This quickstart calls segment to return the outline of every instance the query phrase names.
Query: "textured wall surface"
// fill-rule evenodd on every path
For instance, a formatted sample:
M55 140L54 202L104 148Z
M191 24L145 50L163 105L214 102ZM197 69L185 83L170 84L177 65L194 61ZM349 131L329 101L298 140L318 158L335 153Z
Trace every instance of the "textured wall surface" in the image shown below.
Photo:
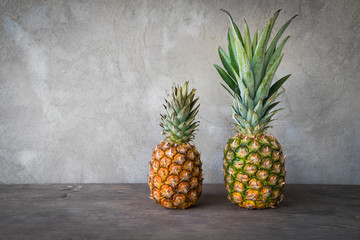
M276 10L282 8L275 30L296 13L300 14L284 34L292 35L284 50L285 56L276 75L277 79L288 73L294 73L285 85L286 93L281 96L283 110L278 115L271 132L281 143L287 156L287 183L299 183L360 184L360 14L360 1L251 1L58 1L0 1L0 183L101 182L146 182L152 148L161 140L159 122L163 99L173 82L180 83L190 80L190 86L196 88L201 104L199 118L201 125L194 143L202 154L206 183L222 183L222 151L228 138L235 134L231 122L230 97L219 84L221 80L212 64L220 62L216 51L219 45L227 48L226 34L229 20L219 9L229 9L238 25L243 26L242 19L246 18L253 33L255 28L262 28Z

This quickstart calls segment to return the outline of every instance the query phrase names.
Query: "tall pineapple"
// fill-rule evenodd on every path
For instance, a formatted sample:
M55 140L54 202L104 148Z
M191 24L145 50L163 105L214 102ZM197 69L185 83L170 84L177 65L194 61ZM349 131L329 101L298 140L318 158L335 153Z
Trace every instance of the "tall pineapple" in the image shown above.
M177 209L185 209L197 203L202 191L202 164L200 160L200 155L195 146L189 143L194 137L194 133L199 123L195 118L198 112L199 105L195 106L199 98L195 98L195 88L188 94L188 81L183 87L175 86L172 89L172 93L165 102L166 115L161 115L162 122L160 125L162 128L162 134L166 137L154 148L150 164L149 185L150 189L150 195L155 202L163 207Z
M231 26L227 33L229 56L220 46L218 50L224 69L215 64L215 67L226 84L222 86L229 92L233 99L232 114L238 134L229 139L225 148L223 166L224 178L229 200L241 207L249 209L261 209L275 206L283 200L283 196L285 181L285 158L280 144L272 135L268 135L266 131L272 118L280 109L273 110L279 104L274 100L283 92L278 90L291 75L284 76L273 84L272 83L275 73L283 57L282 50L289 36L277 44L283 33L295 16L283 25L268 46L272 30L280 11L279 9L268 22L258 38L258 31L256 31L251 43L249 30L246 20L244 26L244 39L228 11L222 10L228 14Z

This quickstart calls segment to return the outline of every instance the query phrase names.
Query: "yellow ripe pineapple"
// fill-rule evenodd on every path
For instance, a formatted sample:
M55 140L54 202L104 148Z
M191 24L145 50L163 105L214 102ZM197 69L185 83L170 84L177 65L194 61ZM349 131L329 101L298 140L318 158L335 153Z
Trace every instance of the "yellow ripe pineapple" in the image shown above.
M246 20L244 26L244 39L228 11L222 10L228 14L232 28L228 30L228 43L229 55L219 46L219 53L224 69L215 64L215 67L226 84L222 86L229 92L233 99L232 108L237 134L229 139L224 151L224 159L223 166L224 178L229 200L241 207L249 209L261 209L275 206L283 200L283 196L285 181L285 159L281 145L272 135L266 132L272 117L280 109L274 110L278 103L274 101L283 91L279 92L280 88L291 75L285 76L272 85L274 75L283 57L282 50L289 36L284 39L277 45L280 38L295 16L283 25L268 46L272 29L279 14L279 9L268 22L259 37L256 30L252 43Z
M183 87L177 86L172 87L172 94L168 96L165 107L166 111L166 115L161 115L162 121L160 125L163 128L162 133L165 137L154 149L150 163L149 185L151 198L159 205L167 208L180 209L185 209L197 203L202 191L202 164L200 160L200 155L196 148L189 143L194 137L194 132L200 122L195 121L195 117L198 112L199 105L195 106L199 98L195 98L195 88L188 94L188 81Z

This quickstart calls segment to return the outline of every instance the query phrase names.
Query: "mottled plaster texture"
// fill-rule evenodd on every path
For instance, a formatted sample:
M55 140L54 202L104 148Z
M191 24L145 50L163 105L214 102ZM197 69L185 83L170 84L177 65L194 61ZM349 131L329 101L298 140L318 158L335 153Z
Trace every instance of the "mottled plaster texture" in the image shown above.
M263 28L267 20L279 8L283 9L274 30L278 30L282 24L295 14L300 14L285 33L291 36L284 50L285 56L276 75L277 79L289 73L293 74L285 85L286 93L281 96L283 110L277 116L270 131L281 143L287 156L287 183L360 184L360 111L360 1L307 1L234 1L76 1L0 1L0 183L64 183L69 182L130 183L147 181L148 165L153 147L161 140L159 122L163 111L163 99L173 82L182 84L188 79L200 98L201 107L198 117L201 124L194 143L201 153L206 183L219 183L223 182L222 167L223 149L228 138L234 135L230 108L231 98L220 86L221 80L212 64L220 62L217 52L218 45L227 48L226 32L229 25L226 15L219 8L228 9L241 27L245 17L253 33L255 28Z

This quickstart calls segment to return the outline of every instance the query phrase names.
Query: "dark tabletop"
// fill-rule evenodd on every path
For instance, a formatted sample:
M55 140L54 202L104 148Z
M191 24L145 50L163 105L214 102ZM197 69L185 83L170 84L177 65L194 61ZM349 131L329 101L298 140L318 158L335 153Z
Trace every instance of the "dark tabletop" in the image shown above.
M360 186L326 185L285 185L285 200L276 209L256 210L248 210L240 208L228 201L224 184L204 184L203 193L197 206L184 210L175 210L165 209L155 204L149 197L148 185L143 184L52 184L50 185L0 185L0 239L12 240L21 239L174 239L317 239L360 239Z

